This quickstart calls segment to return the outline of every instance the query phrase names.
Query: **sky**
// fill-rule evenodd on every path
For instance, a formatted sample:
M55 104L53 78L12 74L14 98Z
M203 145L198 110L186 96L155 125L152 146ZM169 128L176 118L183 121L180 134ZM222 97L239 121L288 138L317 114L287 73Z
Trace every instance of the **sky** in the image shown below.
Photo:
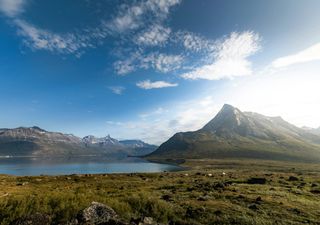
M176 132L200 129L207 122L212 119L225 103L231 104L243 111L253 111L269 116L280 116L297 126L320 127L320 1L316 0L149 0L54 0L0 0L0 127L38 126L47 130L74 134L81 137L89 134L101 137L108 134L119 139L140 139L150 143L160 144Z

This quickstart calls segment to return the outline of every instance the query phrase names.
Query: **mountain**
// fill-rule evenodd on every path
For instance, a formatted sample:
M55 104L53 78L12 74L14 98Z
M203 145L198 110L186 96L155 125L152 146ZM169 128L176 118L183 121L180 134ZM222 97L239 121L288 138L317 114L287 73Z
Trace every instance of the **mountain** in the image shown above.
M91 135L83 138L82 141L85 145L85 146L102 149L100 150L104 152L111 154L111 153L116 154L121 154L127 156L142 156L148 154L149 154L155 150L158 146L148 144L140 140L125 140L119 141L115 139L110 137L110 135L107 136L102 138L97 138Z
M155 150L157 146L150 145L138 140L119 141L109 136L98 138L91 135L83 138L80 138L70 134L65 134L57 132L50 132L38 127L21 127L13 129L0 129L0 156L4 156L8 155L13 156L45 156L49 157L62 156L98 155L102 155L119 157L123 157L148 154Z
M156 150L158 146L154 145L148 144L140 140L123 140L118 142L122 143L121 144L131 149L131 153L130 151L129 155L134 156L143 156L151 153Z
M305 130L306 130L311 133L318 135L320 135L320 127L318 128L303 127L301 128Z
M243 112L232 106L226 104L212 120L199 130L192 132L183 132L177 133L167 141L161 145L157 150L147 156L147 158L163 158L167 159L178 158L247 158L272 159L281 160L303 160L320 161L320 136L312 132L295 126L287 122L280 117L268 117L257 113L249 112Z

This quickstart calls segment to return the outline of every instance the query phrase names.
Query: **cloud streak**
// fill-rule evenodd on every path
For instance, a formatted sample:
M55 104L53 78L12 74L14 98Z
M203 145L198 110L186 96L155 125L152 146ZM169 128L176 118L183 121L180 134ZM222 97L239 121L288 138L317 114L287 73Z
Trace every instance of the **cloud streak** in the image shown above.
M108 87L113 93L118 95L122 95L126 88L122 86L111 86L109 87Z
M176 83L171 83L163 81L159 81L151 82L150 80L147 80L139 82L136 84L139 88L147 90L152 89L158 89L160 88L175 87L179 85Z
M277 59L272 62L272 66L275 68L280 68L290 66L296 64L304 63L313 61L320 60L320 43L318 43L306 49L294 54L283 57L281 57Z

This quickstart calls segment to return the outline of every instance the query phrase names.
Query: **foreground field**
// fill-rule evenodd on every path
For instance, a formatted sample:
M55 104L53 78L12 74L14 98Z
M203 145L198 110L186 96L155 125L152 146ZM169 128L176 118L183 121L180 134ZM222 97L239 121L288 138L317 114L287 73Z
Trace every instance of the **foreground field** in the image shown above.
M153 217L155 221L172 224L305 224L320 224L320 165L312 164L305 164L283 163L268 161L258 161L197 160L186 162L183 166L189 167L186 171L172 173L138 174L89 175L19 177L0 175L0 218L1 224L10 224L16 220L39 212L49 215L53 224L65 224L76 216L78 212L89 205L93 201L99 202L109 205L123 218L128 221L144 216Z

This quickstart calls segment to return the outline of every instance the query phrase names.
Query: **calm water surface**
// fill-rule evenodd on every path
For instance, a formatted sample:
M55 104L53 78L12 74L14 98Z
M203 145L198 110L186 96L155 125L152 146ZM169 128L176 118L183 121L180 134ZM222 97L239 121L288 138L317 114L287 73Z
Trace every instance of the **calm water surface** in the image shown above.
M155 172L174 171L178 171L182 169L181 167L167 164L153 163L138 158L118 159L106 159L87 157L80 157L76 158L67 158L69 159L61 158L52 159L34 158L16 158L0 159L0 174L5 174L23 176L46 175L57 175L80 174L88 174L111 173L148 173Z

